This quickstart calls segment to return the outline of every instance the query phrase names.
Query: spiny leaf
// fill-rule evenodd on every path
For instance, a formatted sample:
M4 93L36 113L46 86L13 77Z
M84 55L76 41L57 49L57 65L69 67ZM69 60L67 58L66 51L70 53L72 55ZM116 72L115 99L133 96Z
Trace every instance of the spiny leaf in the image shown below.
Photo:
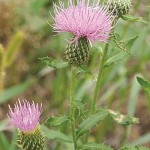
M145 91L150 92L150 82L146 80L142 79L144 78L138 77L137 76L137 80L142 87Z
M54 116L50 117L46 120L44 124L51 127L54 127L62 125L63 123L69 120L67 116L61 116L57 117Z
M114 150L112 148L103 144L95 143L87 143L79 147L79 150L99 150L97 149L102 150Z
M144 19L141 17L137 17L133 16L123 15L122 18L123 20L127 20L133 22L139 22L143 23L148 24L148 21Z
M64 134L59 131L57 131L51 130L47 128L44 126L42 126L42 130L44 134L48 139L52 140L56 139L54 140L59 140L60 141L72 143L72 137L68 136Z
M79 126L76 132L77 136L78 139L81 135L82 135L89 131L89 130L95 126L101 121L107 117L109 113L108 112L108 111L102 109L101 111L91 116L82 122Z
M44 64L53 68L57 68L56 69L65 67L69 66L69 63L64 61L60 59L55 59L51 57L43 57L45 58L40 58L40 59Z
M137 123L139 123L139 119L134 117L126 116L128 115L123 115L112 110L108 110L109 113L116 123L117 122L119 124L126 126Z

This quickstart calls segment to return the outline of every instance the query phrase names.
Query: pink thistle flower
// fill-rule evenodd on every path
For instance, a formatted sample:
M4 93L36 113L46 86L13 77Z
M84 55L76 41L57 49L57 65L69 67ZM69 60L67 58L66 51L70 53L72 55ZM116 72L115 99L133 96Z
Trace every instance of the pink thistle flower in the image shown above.
M39 122L39 119L42 112L42 103L40 107L39 106L39 105L34 103L34 100L31 105L27 100L23 100L23 104L22 105L19 99L14 106L14 107L13 111L12 109L9 105L9 111L8 116L11 120L11 123L16 126L16 127L20 129L20 131L25 132L30 132L36 129Z
M74 40L77 41L81 37L87 37L85 38L89 41L98 41L107 42L110 36L110 33L112 28L112 24L113 18L114 18L112 14L108 12L108 7L104 6L99 6L99 0L95 3L93 2L90 7L90 0L78 0L76 5L74 4L74 0L68 0L68 8L65 8L64 4L61 0L59 3L60 3L60 7L55 4L54 5L55 16L54 18L55 22L53 26L54 31L59 33L62 32L70 32L74 34L75 38Z

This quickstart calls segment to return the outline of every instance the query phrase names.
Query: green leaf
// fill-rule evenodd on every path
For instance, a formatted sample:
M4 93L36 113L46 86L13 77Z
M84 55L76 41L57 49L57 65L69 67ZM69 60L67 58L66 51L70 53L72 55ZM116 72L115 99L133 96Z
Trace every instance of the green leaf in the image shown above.
M123 18L121 19L133 22L139 22L143 23L148 24L148 21L142 18L143 17L138 17L125 15L121 17Z
M109 113L108 112L108 111L102 109L101 111L91 116L82 122L79 126L76 132L77 136L78 139L81 135L82 135L89 131L89 130L95 126L101 121L107 117Z
M114 150L112 148L103 144L93 143L87 143L79 147L79 150L98 150L96 149L103 150Z
M57 68L56 69L65 67L69 66L69 63L59 59L55 59L51 57L43 57L45 58L40 58L40 59L44 64L53 68Z
M105 64L104 67L108 67L113 64L121 60L122 60L128 56L129 55L122 52L121 52L117 54L108 59Z
M57 117L54 116L50 117L46 120L44 124L50 127L54 127L62 125L63 123L69 120L67 116L61 116Z
M81 65L77 70L77 75L82 73L86 73L85 74L89 75L89 77L93 80L97 80L94 78L96 78L93 74L91 70L86 66L85 65Z
M74 100L74 105L77 109L79 113L79 115L85 115L84 106L84 104L79 100Z
M33 80L29 80L24 82L9 88L4 91L0 93L0 104L1 104L20 94L27 90L28 88L32 86L34 81Z
M59 131L57 131L51 130L46 127L42 125L42 129L43 133L48 139L53 140L59 140L59 141L72 143L73 140L71 139L73 138L64 134Z
M136 146L134 147L123 147L119 150L150 150L150 148L145 147L141 146Z
M131 49L131 48L136 40L139 36L137 35L135 36L134 36L129 39L128 39L125 41L125 45L127 49Z
M135 54L134 55L130 49L131 47L128 49L127 48L127 44L128 46L129 47L128 43L126 42L129 42L129 44L133 43L135 39L135 36L133 40L132 38L130 39L128 40L130 41L125 42L122 38L118 33L113 33L113 40L117 47L124 52L125 52L129 55L130 55L134 56Z
M150 82L146 80L142 79L144 78L138 77L137 76L137 80L142 87L145 91L150 92Z
M126 116L128 115L123 115L112 110L108 110L109 113L113 119L113 120L119 124L126 126L137 123L139 123L139 119L134 117Z

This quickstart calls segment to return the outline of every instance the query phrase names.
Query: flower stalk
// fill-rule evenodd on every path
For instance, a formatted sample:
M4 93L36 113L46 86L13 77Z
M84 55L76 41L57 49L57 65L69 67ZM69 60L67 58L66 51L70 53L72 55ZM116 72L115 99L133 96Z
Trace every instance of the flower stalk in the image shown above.
M75 88L75 79L76 75L75 68L72 64L71 66L71 74L70 89L70 112L71 126L73 139L74 145L74 149L77 150L77 139L75 129L76 131L75 126L75 113L74 102Z
M101 80L103 72L105 62L107 53L108 52L109 44L108 42L105 46L104 51L102 57L100 61L99 70L98 76L95 89L94 92L93 101L92 99L91 106L91 112L89 113L94 114L95 112L95 107L99 92L100 92L100 91L99 87L100 89Z

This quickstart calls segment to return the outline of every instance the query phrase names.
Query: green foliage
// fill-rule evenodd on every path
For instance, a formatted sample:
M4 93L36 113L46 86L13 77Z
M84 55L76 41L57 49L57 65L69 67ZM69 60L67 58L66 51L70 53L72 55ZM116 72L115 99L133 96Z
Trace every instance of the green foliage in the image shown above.
M53 116L51 117L50 117L46 120L44 124L50 127L54 127L62 125L64 123L70 119L66 116L61 116L57 117Z
M137 80L141 86L146 92L150 93L150 82L140 77L137 77Z
M44 64L53 68L57 68L55 69L67 67L69 64L69 63L64 61L60 59L55 59L51 57L43 57L45 58L40 58L40 59Z
M119 150L149 150L150 148L145 147L141 146L136 146L134 147L123 147Z
M76 132L77 136L78 139L81 135L82 135L86 133L95 126L101 121L107 117L109 113L107 112L109 111L103 110L99 111L98 113L94 113L96 114L90 116L80 124Z
M93 143L85 143L87 144L83 144L83 145L79 147L79 150L99 150L97 149L102 150L114 150L112 148L103 144Z
M42 126L43 133L48 139L53 140L57 140L63 142L67 142L72 143L72 137L66 135L59 131L57 131L51 130L47 128L44 126Z
M136 22L145 23L143 24L148 24L148 21L144 19L141 17L137 17L133 16L123 15L121 18L126 21Z

